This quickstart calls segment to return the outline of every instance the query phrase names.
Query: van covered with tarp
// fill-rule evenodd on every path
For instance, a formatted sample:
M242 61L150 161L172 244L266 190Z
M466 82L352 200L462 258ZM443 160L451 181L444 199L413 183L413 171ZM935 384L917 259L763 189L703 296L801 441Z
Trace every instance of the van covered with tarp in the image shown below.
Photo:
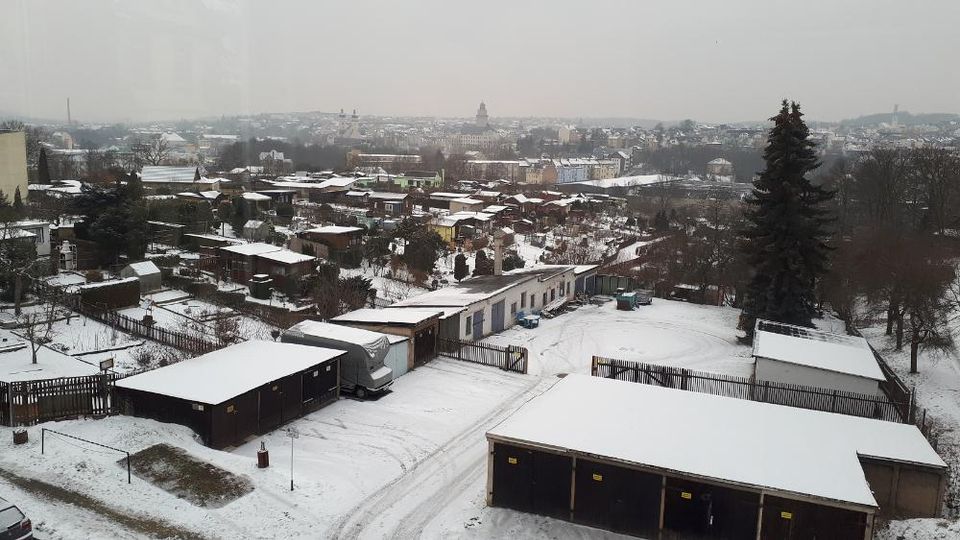
M390 342L386 334L329 323L307 320L293 326L282 333L281 342L318 346L346 351L346 356L341 359L341 386L344 390L352 391L359 397L365 397L369 394L385 391L393 383L393 371L383 363L390 348Z

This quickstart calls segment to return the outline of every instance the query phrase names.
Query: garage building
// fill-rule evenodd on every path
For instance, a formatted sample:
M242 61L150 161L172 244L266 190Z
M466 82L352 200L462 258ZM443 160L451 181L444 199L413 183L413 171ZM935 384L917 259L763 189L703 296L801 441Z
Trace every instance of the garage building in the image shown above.
M405 371L412 369L417 365L422 365L436 356L440 322L443 311L438 309L377 309L363 308L332 318L329 322L382 333L406 337L410 339L408 362Z
M886 379L867 341L862 337L834 334L814 329L758 319L755 329L752 355L755 360L755 379L762 381L770 381L872 395L880 394L880 385Z
M793 539L821 538L862 540L872 538L875 514L919 517L938 515L946 484L946 465L915 426L768 404L581 375L568 375L486 434L489 446L487 504L559 518L628 534L671 537Z
M238 445L252 435L266 433L293 419L315 410L337 399L339 395L339 360L344 351L309 346L267 341L248 341L121 380L115 383L124 413L184 425L195 430L209 447L220 448Z

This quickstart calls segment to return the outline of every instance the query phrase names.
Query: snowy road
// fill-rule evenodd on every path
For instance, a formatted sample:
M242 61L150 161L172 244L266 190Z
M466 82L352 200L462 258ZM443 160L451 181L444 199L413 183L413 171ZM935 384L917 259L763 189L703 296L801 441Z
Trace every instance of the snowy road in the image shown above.
M534 380L504 401L502 405L466 428L445 444L420 461L410 470L347 512L332 529L330 537L339 539L354 538L413 538L421 536L424 527L459 494L485 475L487 450L485 433L528 400L538 395L555 383L557 378Z

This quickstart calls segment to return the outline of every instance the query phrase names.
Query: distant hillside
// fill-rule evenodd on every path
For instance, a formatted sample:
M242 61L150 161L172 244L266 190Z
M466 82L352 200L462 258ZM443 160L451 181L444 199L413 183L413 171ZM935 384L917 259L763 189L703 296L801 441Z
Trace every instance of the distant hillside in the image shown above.
M898 114L898 124L905 125L937 124L950 121L960 121L960 115L952 113L923 113L915 115L905 111L900 111ZM891 122L892 113L879 113L857 117L852 119L846 119L841 121L841 126L848 127L869 127Z

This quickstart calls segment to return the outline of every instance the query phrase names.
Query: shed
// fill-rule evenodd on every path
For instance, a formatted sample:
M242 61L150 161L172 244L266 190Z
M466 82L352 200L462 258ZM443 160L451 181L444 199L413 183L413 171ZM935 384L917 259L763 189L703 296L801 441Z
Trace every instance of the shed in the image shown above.
M755 359L755 376L757 380L770 381L875 395L880 392L880 383L886 380L867 341L861 337L833 334L809 328L763 320L757 320L752 354Z
M439 309L375 309L363 308L335 317L330 322L378 332L406 337L411 341L407 365L407 369L411 369L432 359L437 355L436 340L439 333L439 325L443 311Z
M262 242L268 239L270 231L270 224L264 221L250 219L252 220L247 220L243 226L242 234L245 239L254 242Z
M208 446L222 448L240 444L252 435L266 433L293 419L315 410L337 399L339 395L339 361L344 351L316 347L268 341L247 341L197 357L120 380L116 385L125 413L184 425L194 429Z
M742 538L819 538L867 540L872 537L875 516L881 510L915 517L938 515L945 487L946 465L914 425L821 412L571 373L488 432L487 502L491 505L560 518L620 532L651 537ZM873 470L873 462L882 462L883 475Z
M397 335L387 334L387 338L390 344L388 351L384 359L384 365L392 370L394 379L407 373L408 371L408 360L410 345L410 340L405 337Z
M162 277L160 269L151 261L143 261L128 264L120 270L120 276L123 278L135 277L139 282L141 294L151 292L162 288Z

